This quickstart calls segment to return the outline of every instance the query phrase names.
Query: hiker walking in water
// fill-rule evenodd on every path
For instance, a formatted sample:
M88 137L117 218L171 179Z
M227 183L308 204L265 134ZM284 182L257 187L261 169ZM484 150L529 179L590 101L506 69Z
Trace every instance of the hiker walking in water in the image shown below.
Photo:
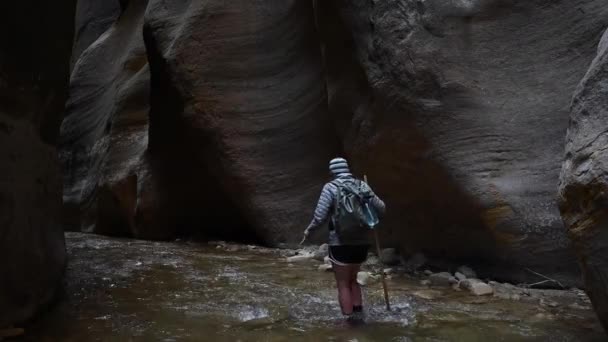
M362 218L364 209L371 209L383 214L385 210L385 204L372 190L366 183L353 177L346 160L342 158L335 158L329 162L329 170L333 179L323 187L312 221L304 232L303 243L312 232L329 221L329 257L333 265L338 291L339 302L343 314L350 318L353 314L359 314L363 313L361 288L357 282L357 274L360 270L360 266L367 258L370 245L369 230Z

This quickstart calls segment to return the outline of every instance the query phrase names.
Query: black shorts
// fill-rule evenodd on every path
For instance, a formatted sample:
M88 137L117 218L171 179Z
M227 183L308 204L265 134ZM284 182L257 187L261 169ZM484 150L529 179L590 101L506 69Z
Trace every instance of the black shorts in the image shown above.
M349 264L360 264L366 261L368 253L369 245L345 245L341 246L329 246L329 255L330 259L337 261L338 263Z

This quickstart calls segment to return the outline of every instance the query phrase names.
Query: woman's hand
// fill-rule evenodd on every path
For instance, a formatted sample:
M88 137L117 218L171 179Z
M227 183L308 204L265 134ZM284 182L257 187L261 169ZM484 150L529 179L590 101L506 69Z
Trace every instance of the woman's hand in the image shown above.
M306 229L304 232L304 235L302 241L301 240L300 245L303 245L306 240L307 240L309 233Z

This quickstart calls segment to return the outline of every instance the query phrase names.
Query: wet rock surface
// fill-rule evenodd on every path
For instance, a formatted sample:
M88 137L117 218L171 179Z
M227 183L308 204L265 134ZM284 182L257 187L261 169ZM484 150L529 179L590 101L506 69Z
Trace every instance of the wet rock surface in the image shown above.
M61 206L61 184L59 160L56 148L60 124L68 87L70 50L72 44L75 1L49 2L21 0L0 2L0 330L16 322L21 322L30 318L51 301L61 280L65 264L65 253L63 231L60 224Z
M386 242L401 242L400 250L412 252L422 251L429 257L447 257L488 262L472 264L482 276L501 276L513 282L528 282L535 277L524 269L529 268L568 284L580 284L579 270L559 214L555 193L562 161L564 135L569 121L568 104L572 94L596 52L596 43L608 24L608 8L603 0L560 1L382 1L344 0L330 2L318 1L320 32L325 45L330 110L335 114L339 134L356 170L367 173L374 188L390 205L384 222Z
M186 242L168 243L126 240L76 233L67 233L67 244L70 261L67 272L65 297L49 315L26 329L26 340L89 340L93 337L99 339L144 341L153 340L258 340L278 339L323 341L328 340L351 340L368 341L410 339L450 341L457 340L527 340L598 341L604 338L601 327L584 296L570 291L550 291L541 297L547 302L558 302L558 307L540 305L538 301L513 301L491 296L478 297L448 288L427 289L410 276L404 275L388 280L393 312L384 311L382 289L379 283L368 284L365 296L366 324L355 328L343 325L336 297L335 282L332 274L317 271L317 260L290 265L282 260L292 251L268 249L251 246L214 243L204 245Z
M597 56L579 85L572 100L570 123L567 136L566 155L561 174L559 197L562 216L569 230L569 234L581 264L586 289L605 327L608 331L608 126L608 30L599 44Z
M169 208L186 225L194 226L203 221L207 230L220 225L224 231L234 227L226 236L241 238L248 234L267 243L295 242L310 219L312 211L327 175L327 163L338 151L338 141L333 134L328 112L320 47L317 38L312 2L290 1L281 2L253 1L198 1L172 2L153 0L148 5L144 33L150 64L152 96L150 116L150 156L161 163L162 181L171 185L172 190L166 197Z

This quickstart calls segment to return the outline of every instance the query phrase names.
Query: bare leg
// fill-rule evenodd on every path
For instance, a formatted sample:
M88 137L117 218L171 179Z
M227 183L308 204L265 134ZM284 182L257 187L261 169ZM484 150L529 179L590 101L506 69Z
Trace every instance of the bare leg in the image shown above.
M342 312L345 315L351 315L353 311L353 305L351 297L351 273L350 266L342 266L334 264L333 266L338 290L338 297Z
M352 306L362 306L362 291L360 286L357 281L357 274L360 269L360 264L354 265L349 265L350 271L350 278L351 296Z

